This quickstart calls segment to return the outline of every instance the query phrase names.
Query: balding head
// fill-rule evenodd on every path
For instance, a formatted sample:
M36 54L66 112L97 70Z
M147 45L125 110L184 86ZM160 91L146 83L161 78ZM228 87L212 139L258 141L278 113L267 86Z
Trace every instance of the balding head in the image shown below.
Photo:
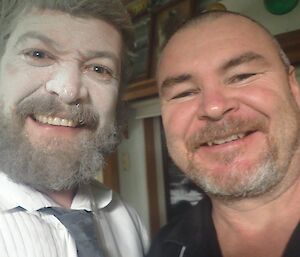
M236 14L225 12L204 13L183 25L169 40L162 53L157 73L157 77L161 102L161 111L169 152L175 163L203 189L211 195L232 198L259 196L279 184L288 170L288 162L294 154L293 149L300 149L299 136L300 92L293 68L285 61L278 45L270 33L251 19Z
M210 11L202 13L198 16L194 17L183 24L177 29L175 33L172 34L164 46L166 47L171 39L179 33L187 29L194 28L199 28L199 31L205 27L209 29L209 25L214 22L220 21L220 23L228 19L231 20L236 20L236 25L237 25L235 29L243 29L238 27L239 22L247 23L251 24L263 33L268 38L269 38L272 43L275 47L275 49L281 60L288 71L290 67L290 62L287 56L274 36L270 32L267 28L251 18L242 14L233 12L220 10ZM255 35L252 36L255 37Z

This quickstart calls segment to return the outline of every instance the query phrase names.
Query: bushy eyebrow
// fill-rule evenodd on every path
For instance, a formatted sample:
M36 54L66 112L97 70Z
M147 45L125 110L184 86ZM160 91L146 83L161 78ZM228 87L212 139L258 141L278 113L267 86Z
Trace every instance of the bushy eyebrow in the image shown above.
M220 70L220 71L225 72L233 68L243 64L248 63L255 61L262 61L260 62L268 63L266 59L261 55L257 53L250 51L248 52L242 53L242 54L232 58L227 61L223 64L221 65Z
M162 94L165 90L178 84L184 82L191 80L192 76L189 74L183 74L176 76L168 77L162 82L160 87L160 91Z

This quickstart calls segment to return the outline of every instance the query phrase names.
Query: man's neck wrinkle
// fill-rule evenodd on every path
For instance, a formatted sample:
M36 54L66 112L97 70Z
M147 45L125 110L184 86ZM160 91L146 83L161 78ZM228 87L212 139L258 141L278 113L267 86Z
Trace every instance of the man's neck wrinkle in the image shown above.
M263 201L245 199L241 201L229 204L219 201L212 200L212 214L215 225L218 227L218 225L232 228L234 227L238 230L239 228L257 229L258 231L269 226L273 227L279 224L292 227L299 222L300 214L300 179L298 179L292 186L278 197L274 198L273 200L262 202ZM286 214L289 213L289 219L286 219Z
M62 207L69 209L71 206L76 193L76 190L67 190L65 191L42 191L42 193L46 195Z

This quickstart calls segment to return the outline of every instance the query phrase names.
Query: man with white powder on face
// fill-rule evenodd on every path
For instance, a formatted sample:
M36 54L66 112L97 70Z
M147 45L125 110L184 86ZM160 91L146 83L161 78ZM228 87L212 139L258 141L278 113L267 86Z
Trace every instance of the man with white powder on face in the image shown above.
M295 74L295 70L273 36L261 25L249 18L236 13L221 11L204 13L187 22L171 37L162 53L157 73L163 123L166 135L169 153L179 168L197 184L205 193L204 199L181 219L170 224L161 231L150 251L149 257L294 257L300 256L300 124L300 90Z
M131 37L131 25L125 10L119 0L64 0L60 1L46 0L1 0L0 41L0 185L0 257L96 257L143 256L147 246L147 235L136 213L116 196L113 192L94 180L94 176L104 166L104 156L114 150L119 140L118 114L120 110L120 92L126 79L126 66Z

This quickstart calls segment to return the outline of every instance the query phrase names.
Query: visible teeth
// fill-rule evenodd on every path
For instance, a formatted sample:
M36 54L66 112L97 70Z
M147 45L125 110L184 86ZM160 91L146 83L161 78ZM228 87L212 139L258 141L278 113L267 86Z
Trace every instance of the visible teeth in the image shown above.
M218 145L230 142L245 137L245 133L238 133L240 134L233 135L228 137L224 139L220 139L208 142L207 143L208 146L217 145Z
M240 133L238 134L237 135L239 139L240 139L244 137L245 137L246 133Z
M71 120L59 118L60 117L48 117L40 115L36 117L35 117L37 121L42 122L40 123L47 124L57 126L74 127L78 124Z

